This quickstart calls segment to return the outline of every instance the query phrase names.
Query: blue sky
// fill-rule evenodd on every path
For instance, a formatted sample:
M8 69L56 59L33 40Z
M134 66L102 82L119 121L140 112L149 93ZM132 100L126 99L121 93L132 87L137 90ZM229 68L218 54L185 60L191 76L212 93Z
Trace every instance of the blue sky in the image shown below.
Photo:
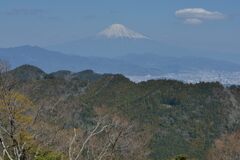
M171 44L188 48L203 49L222 52L227 54L232 53L238 54L240 50L240 0L118 0L40 0L36 1L30 0L0 0L0 47L18 46L27 44L32 45L47 46L95 35L97 33L113 23L120 23L155 40ZM200 8L207 12L207 16L196 14L196 8ZM179 14L175 13L180 10Z

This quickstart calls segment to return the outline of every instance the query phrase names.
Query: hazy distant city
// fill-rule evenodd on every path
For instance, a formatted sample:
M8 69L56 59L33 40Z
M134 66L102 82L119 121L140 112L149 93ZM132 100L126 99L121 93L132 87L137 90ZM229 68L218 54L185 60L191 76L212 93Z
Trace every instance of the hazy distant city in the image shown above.
M186 83L190 83L209 82L219 82L225 85L240 85L240 72L228 72L210 71L195 71L197 72L170 73L165 74L157 76L148 75L144 76L131 76L127 75L128 78L133 81L139 83L137 82L145 81L153 79L155 80L160 79L167 79L178 80L182 81Z

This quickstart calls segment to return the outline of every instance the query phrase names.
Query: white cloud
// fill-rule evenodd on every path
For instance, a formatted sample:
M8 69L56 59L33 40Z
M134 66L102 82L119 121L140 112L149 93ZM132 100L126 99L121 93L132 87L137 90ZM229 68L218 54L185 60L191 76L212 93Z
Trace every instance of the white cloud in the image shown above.
M196 25L202 24L203 21L199 19L195 18L189 18L184 21L185 24Z
M226 17L223 13L216 11L209 11L205 9L201 8L187 8L185 9L177 10L175 13L176 16L180 18L183 18L185 23L190 24L200 24L205 20L220 20L225 18Z

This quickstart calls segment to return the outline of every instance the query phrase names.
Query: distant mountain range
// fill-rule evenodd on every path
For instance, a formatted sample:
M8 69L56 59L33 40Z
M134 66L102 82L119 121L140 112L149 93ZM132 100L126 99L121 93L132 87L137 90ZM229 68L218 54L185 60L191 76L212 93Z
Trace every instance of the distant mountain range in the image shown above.
M59 52L51 51L39 47L27 46L20 46L22 47L8 48L0 49L0 58L8 61L11 65L14 68L24 64L29 64L34 65L41 68L47 72L53 72L59 70L64 70L77 71L82 70L91 69L97 72L104 73L119 73L130 74L137 73L146 74L152 72L146 68L138 66L122 61L115 59L103 58L95 57L91 57L75 56L63 54Z
M0 49L0 58L8 61L11 65L14 68L24 64L29 64L34 65L41 68L47 72L53 72L59 70L64 70L77 71L82 70L91 69L99 73L119 73L127 75L150 75L157 76L166 73L175 73L204 70L211 71L221 71L234 72L240 70L240 65L231 62L214 60L206 58L192 57L170 57L162 56L151 54L128 54L128 55L115 58L86 57L82 56L70 55L64 54L60 52L52 51L38 47L34 46L19 46L21 47L5 48Z

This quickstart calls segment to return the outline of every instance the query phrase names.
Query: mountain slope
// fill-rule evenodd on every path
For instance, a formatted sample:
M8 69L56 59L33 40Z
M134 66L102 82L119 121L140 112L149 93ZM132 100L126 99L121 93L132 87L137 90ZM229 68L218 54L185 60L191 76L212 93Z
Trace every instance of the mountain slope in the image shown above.
M78 127L83 128L92 123L91 119L95 118L97 110L102 109L111 116L121 115L127 121L132 123L141 124L139 129L145 131L147 136L152 135L151 141L146 142L151 152L149 159L160 159L164 160L182 154L202 160L204 160L206 155L214 140L221 136L221 134L234 131L240 128L240 123L232 114L235 111L239 112L239 106L232 103L232 97L228 97L230 92L235 98L235 102L239 101L239 90L237 87L225 88L219 83L213 83L185 84L181 82L169 80L155 80L144 82L137 84L130 81L122 75L105 74L92 81L89 81L96 75L89 71L78 73L82 75L93 75L91 76L77 79L73 78L63 78L57 74L58 76L52 77L46 76L40 79L29 79L28 81L20 82L17 90L29 96L37 106L42 106L38 119L39 124L42 121L48 124L59 126L63 131ZM54 143L58 144L53 148L58 148L66 143L63 139ZM10 72L13 73L26 70L26 67L21 67ZM35 70L30 65L27 70ZM54 132L54 129L49 128L50 132ZM65 71L63 75L70 75ZM35 131L41 134L42 131ZM234 118L236 123L232 123ZM49 137L45 135L46 140ZM76 75L72 72L71 75Z

